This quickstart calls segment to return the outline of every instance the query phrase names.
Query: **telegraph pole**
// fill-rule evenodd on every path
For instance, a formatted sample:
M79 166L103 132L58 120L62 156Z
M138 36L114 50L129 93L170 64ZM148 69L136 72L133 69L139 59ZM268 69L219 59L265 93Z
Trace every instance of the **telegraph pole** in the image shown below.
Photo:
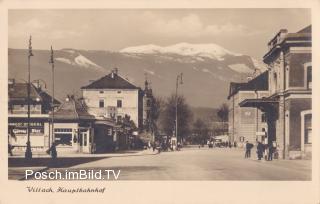
M31 160L32 158L32 153L30 139L30 93L31 89L30 74L30 60L33 55L32 50L32 38L30 35L29 41L29 45L28 50L29 48L28 59L28 76L27 93L27 102L28 106L27 113L27 139L25 157L26 160Z
M51 108L51 113L52 111L51 118L51 137L52 143L51 143L52 145L55 141L54 132L54 63L53 50L51 45L51 52L49 64L53 65L52 66L52 91ZM49 139L49 148L50 146L50 137Z
M176 103L175 118L175 136L177 140L178 143L178 90L179 82L182 86L183 82L182 79L183 73L179 73L181 74L177 75L176 82L176 101L175 99Z

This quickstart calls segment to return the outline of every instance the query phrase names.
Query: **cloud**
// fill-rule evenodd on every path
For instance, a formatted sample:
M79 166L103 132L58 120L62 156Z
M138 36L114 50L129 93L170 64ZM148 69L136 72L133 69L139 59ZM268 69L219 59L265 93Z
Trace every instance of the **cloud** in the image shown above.
M31 35L36 38L57 39L62 39L66 38L79 37L84 29L87 29L85 25L77 29L73 30L60 28L56 28L50 21L41 21L37 18L32 18L26 21L20 21L13 24L9 25L8 32L9 32L9 36L15 38L24 37L28 35Z
M257 31L253 31L243 25L239 24L235 24L229 23L220 25L214 24L205 25L205 24L198 15L192 13L184 16L180 18L175 18L166 20L150 12L145 12L143 18L148 21L145 25L144 30L149 33L158 34L170 37L187 37L192 38L208 36L217 35L234 35L235 33L238 35L254 35L259 33Z

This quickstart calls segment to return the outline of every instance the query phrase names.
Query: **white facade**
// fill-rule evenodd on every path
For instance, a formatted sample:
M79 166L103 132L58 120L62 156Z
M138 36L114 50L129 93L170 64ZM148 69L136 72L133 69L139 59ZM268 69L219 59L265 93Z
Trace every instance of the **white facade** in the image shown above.
M138 128L138 116L139 94L139 89L82 89L83 98L88 108L88 112L96 117L102 117L111 118L113 115L117 119L118 116L124 117L127 113L130 117Z

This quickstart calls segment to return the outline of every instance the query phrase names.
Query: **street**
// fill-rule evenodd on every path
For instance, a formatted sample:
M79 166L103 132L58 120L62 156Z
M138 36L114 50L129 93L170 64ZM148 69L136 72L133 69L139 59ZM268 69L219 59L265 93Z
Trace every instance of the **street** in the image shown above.
M45 171L52 171L57 169L61 171L68 169L68 171L110 169L121 170L119 180L311 180L311 160L289 160L257 161L253 150L251 159L244 159L244 153L242 149L217 148L211 149L206 148L194 148L185 148L180 151L170 152L162 152L158 154L153 153L152 150L145 150L146 154L126 155L114 157L104 157L87 159L86 161L77 163L59 168L46 168ZM24 176L22 170L27 168L19 168L9 167L9 179L20 179Z

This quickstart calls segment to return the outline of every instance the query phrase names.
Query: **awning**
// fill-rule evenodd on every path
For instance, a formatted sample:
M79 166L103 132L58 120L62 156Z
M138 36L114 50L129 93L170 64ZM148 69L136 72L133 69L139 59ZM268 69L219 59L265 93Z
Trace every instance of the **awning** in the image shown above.
M115 122L107 120L98 120L93 123L96 125L104 125L112 127L116 127L116 126Z
M272 99L265 98L261 98L259 99L246 99L239 103L239 106L242 107L255 107L260 109L271 108L269 107L276 108L277 108L279 103L279 101Z

